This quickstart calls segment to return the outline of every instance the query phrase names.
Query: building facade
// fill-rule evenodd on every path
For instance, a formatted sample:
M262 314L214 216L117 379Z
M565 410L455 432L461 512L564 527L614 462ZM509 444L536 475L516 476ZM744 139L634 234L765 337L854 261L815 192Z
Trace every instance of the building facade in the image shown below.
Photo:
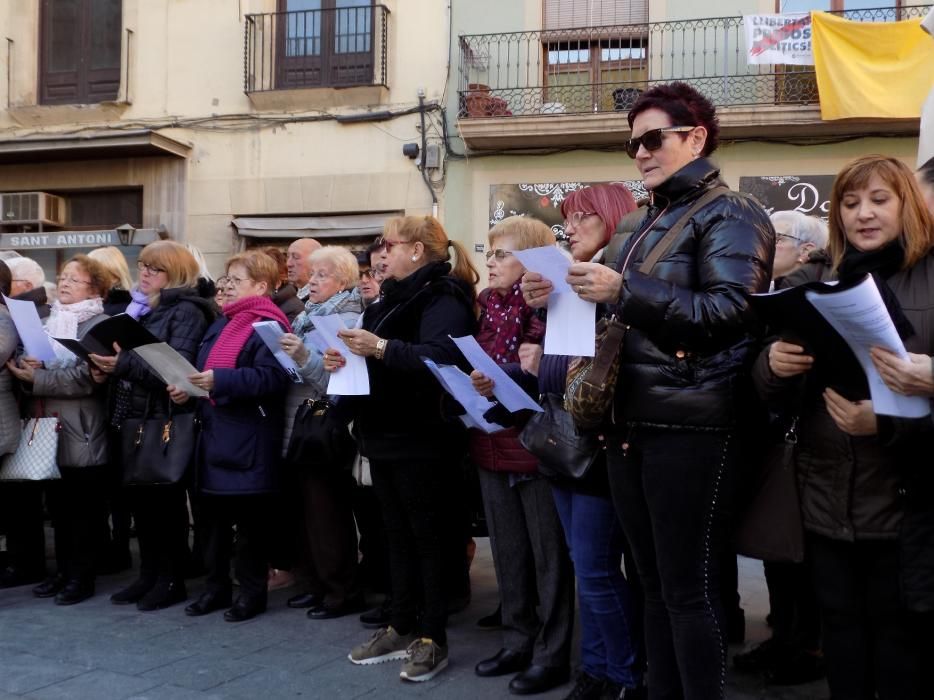
M826 218L833 176L848 159L867 153L886 153L915 166L919 119L822 121L813 66L748 65L744 15L821 10L837 12L852 20L885 22L924 16L931 6L874 0L741 0L728 6L682 0L519 0L507 4L493 0L455 0L453 7L454 43L450 57L456 90L450 90L446 109L459 137L451 148L469 156L449 162L445 203L448 223L479 248L491 223L512 213L533 214L561 230L560 203L567 191L593 182L624 182L641 195L638 170L621 148L630 135L626 113L643 89L661 82L684 79L708 96L718 108L722 144L714 157L729 185L753 193L770 210L795 209Z
M445 86L450 39L446 4L437 0L8 0L0 5L0 22L7 40L0 50L0 247L35 257L51 272L73 253L105 243L123 244L132 259L144 242L166 236L200 247L215 274L232 252L253 245L284 242L303 235L326 238L360 249L378 232L385 217L401 213L431 213L436 196L435 171L419 169L420 160L403 155L404 143L421 144L423 117L426 132L439 131L437 109Z

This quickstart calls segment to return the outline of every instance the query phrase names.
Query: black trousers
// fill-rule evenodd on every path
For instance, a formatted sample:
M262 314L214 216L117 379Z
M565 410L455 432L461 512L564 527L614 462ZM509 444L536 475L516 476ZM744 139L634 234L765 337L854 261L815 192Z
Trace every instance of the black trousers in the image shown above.
M375 592L387 594L391 592L389 564L389 548L378 497L373 486L356 485L353 490L353 512L359 534L360 572L363 585Z
M820 648L820 615L809 566L806 562L799 564L788 562L764 562L764 572L769 594L771 622L773 633L771 638L783 648L793 651L813 651Z
M924 618L904 610L900 600L898 565L898 544L894 541L838 541L814 534L808 534L807 549L823 627L823 646L827 667L827 676L833 700L918 700L931 698L930 689L924 690L925 676L930 676L931 668L923 659L923 636L932 634L930 628L923 625Z
M649 691L651 700L718 700L724 696L727 641L720 586L722 560L727 554L726 540L732 497L732 480L738 460L736 442L729 434L636 428L625 441L617 436L609 441L608 462L611 489L616 510L630 544L645 593L645 630Z
M182 484L170 485L126 487L126 494L135 521L140 554L140 578L153 581L159 578L178 581L183 580L190 555L188 545L189 522L185 488Z
M205 533L208 574L206 580L207 590L219 592L228 591L232 588L230 573L232 557L234 561L234 571L240 586L240 598L255 602L265 602L267 598L267 579L270 557L270 546L274 497L270 495L235 495L225 496L201 495L201 515ZM234 547L234 527L236 527L236 547Z
M443 470L452 468L450 460L386 461L371 459L370 464L373 484L380 502L388 541L393 600L391 625L401 634L417 633L433 640L440 645L446 645L446 608L444 584L444 530L447 525L447 481Z
M94 580L100 533L106 526L105 486L107 470L106 465L81 467L59 467L62 476L61 480L48 482L47 503L54 530L55 555L58 573L70 580L89 582Z
M29 577L41 575L46 571L45 550L43 492L48 482L2 482L0 486L0 514L6 526L7 558L7 566L17 569Z
M353 491L355 483L349 471L337 468L322 468L310 471L301 477L301 492L303 496L303 526L308 554L307 571L309 582L309 590L324 596L326 606L335 607L361 594L358 570L358 550L357 535L352 506Z

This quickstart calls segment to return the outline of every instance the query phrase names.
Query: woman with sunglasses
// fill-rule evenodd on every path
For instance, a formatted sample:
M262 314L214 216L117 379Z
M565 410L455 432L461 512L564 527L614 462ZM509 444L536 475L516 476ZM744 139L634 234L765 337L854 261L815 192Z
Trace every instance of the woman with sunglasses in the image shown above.
M641 95L627 116L634 135L626 145L652 198L643 226L622 246L620 272L603 265L579 261L570 268L567 280L582 298L607 305L627 326L608 439L609 479L616 510L632 548L645 593L645 631L650 698L714 699L724 697L727 637L719 587L721 560L728 555L726 538L733 476L740 462L739 438L747 434L739 419L747 414L745 377L756 343L746 294L768 290L774 251L774 231L764 211L751 199L724 188L694 212L648 275L638 271L642 262L676 222L713 189L724 185L717 168L708 158L717 146L719 129L713 104L689 85L679 82L653 87ZM530 279L523 292L534 301L550 291L550 284Z
M215 316L210 300L203 297L199 291L200 268L196 259L182 244L168 239L151 243L140 252L137 265L139 272L138 284L131 290L132 299L126 311L158 339L167 343L192 364L205 331ZM110 596L115 605L135 604L139 610L154 611L186 600L185 571L189 560L188 537L189 522L185 483L171 485L137 486L126 489L136 528L140 554L140 571L137 581ZM118 350L115 356L90 355L97 368L113 378L114 410L110 416L111 426L119 431L125 419L166 415L171 407L166 385L134 352ZM173 412L194 411L194 401L174 408Z
M446 609L444 579L446 536L452 521L451 471L457 469L466 451L466 434L460 422L442 415L443 391L422 361L425 357L439 364L464 365L464 359L451 339L474 333L475 286L480 279L461 243L451 240L438 220L429 216L409 216L383 238L389 257L380 301L366 308L361 328L343 330L339 333L351 352L366 358L371 393L351 402L362 454L370 460L371 478L381 506L389 548L392 595L391 622L349 653L352 664L367 665L405 659L399 677L411 681L428 681L447 666ZM347 360L333 347L324 354L324 369L339 372Z

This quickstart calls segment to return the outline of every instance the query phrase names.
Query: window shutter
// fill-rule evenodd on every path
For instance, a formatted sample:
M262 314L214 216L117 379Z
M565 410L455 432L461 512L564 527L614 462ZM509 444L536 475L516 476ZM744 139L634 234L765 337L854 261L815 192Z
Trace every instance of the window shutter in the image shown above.
M544 0L544 29L548 30L619 25L644 24L648 22L648 0Z

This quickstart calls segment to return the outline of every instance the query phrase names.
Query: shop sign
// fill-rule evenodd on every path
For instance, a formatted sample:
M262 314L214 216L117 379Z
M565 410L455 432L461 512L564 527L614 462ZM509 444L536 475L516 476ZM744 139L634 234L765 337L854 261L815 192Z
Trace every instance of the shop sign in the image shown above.
M120 246L119 235L113 230L103 230L101 231L84 231L29 233L14 233L0 234L0 249L14 249L18 250L35 249L84 248L94 248L104 246Z
M830 206L829 198L835 175L824 175L788 176L739 177L739 190L755 197L770 215L777 211L792 210L827 220Z

